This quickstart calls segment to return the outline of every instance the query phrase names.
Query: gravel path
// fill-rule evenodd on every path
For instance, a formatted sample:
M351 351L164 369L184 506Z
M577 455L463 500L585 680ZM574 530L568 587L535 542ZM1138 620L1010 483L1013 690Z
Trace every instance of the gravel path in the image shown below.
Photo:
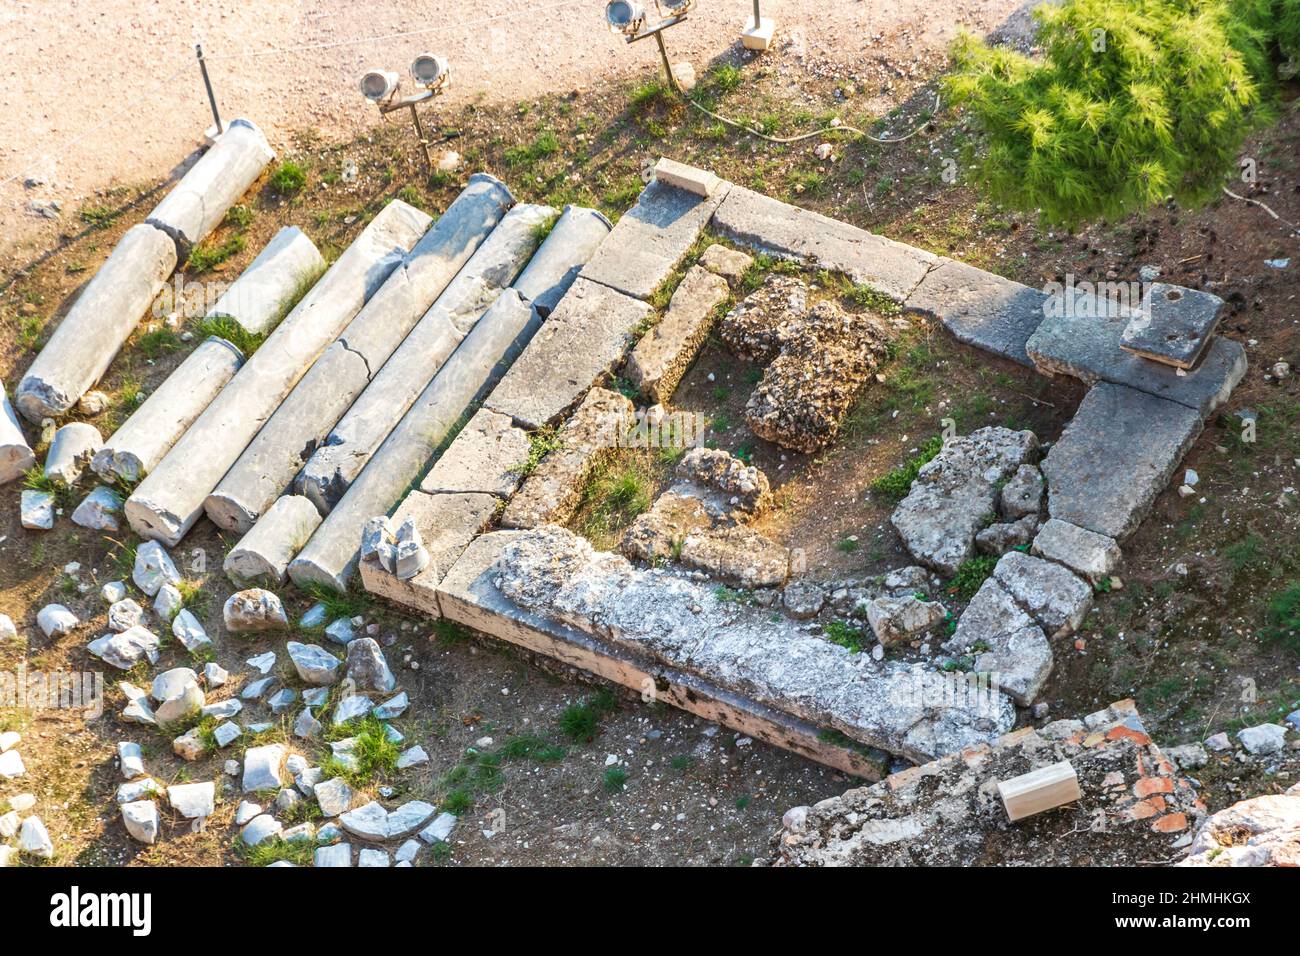
M383 66L403 73L413 55L427 49L446 54L452 65L451 103L522 100L549 90L565 91L654 66L658 53L651 41L630 46L604 28L602 0L537 0L533 17L503 17L500 0L375 0L371 2L268 0L255 4L219 0L24 0L0 6L0 43L8 73L0 88L0 249L21 262L49 245L99 189L162 177L193 151L211 120L192 46L199 39L204 45L224 116L248 115L263 126L274 145L283 145L291 131L313 128L328 139L352 136L379 118L354 90L358 76L367 67ZM813 65L889 58L901 64L946 45L960 27L988 32L1019 6L1006 0L938 4L909 0L884 5L851 0L764 0L764 15L777 18L783 56ZM712 59L733 54L751 6L744 0L704 0L687 23L669 33L670 52L704 69ZM60 202L62 218L42 218L31 204ZM356 37L386 37L356 44ZM15 262L0 262L0 273Z

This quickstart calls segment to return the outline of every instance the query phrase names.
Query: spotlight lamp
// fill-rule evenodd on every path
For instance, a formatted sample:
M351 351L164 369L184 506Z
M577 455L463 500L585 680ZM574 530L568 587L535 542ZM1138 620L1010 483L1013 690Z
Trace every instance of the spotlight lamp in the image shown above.
M410 75L419 85L431 90L441 90L449 81L449 67L445 58L431 53L423 53L416 57L410 65Z
M360 80L359 87L361 94L369 101L379 103L392 97L396 92L400 82L396 73L391 71L377 70L370 70L365 73Z
M662 15L669 17L682 17L689 13L695 6L695 0L656 0L656 3Z
M611 31L632 37L639 33L645 23L646 15L644 5L636 0L610 0L606 7L606 19Z

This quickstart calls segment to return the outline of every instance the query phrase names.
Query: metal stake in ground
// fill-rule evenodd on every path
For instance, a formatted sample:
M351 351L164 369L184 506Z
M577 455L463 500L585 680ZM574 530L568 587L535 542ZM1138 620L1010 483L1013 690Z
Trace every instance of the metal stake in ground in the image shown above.
M224 132L213 89L208 72L201 45L196 43L196 53L211 109L214 117L215 129L214 138Z

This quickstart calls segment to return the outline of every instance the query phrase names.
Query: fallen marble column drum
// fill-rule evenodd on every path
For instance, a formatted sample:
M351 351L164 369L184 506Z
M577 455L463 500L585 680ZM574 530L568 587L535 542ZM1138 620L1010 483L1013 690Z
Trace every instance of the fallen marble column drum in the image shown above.
M45 418L63 416L105 374L121 347L153 303L177 264L176 246L168 235L149 225L140 224L129 229L79 296L22 378L14 396L15 406L29 420L38 424Z
M288 564L321 523L321 516L308 500L299 496L286 495L277 500L228 554L223 564L226 575L238 586L254 583L270 586L278 586L284 583Z
M34 452L27 442L2 382L0 382L0 484L4 484L22 476L36 464Z
M430 217L399 200L385 207L265 341L125 503L126 517L136 534L175 546L202 514L204 500L315 359L394 270L430 224Z
M22 415L35 422L65 414L102 376L162 288L163 283L196 244L218 225L231 205L247 190L274 156L260 130L248 120L236 119L154 209L145 222L129 229L69 311L20 382L14 401Z
M238 118L230 122L225 130L147 217L146 222L170 235L177 242L179 256L187 256L191 246L202 241L221 223L229 209L257 179L275 155L259 128L248 119Z
M242 366L245 357L237 347L223 338L212 336L203 341L138 408L93 457L91 468L106 481L133 484L145 477L161 460Z
M225 291L207 313L207 318L230 318L250 334L267 333L286 313L296 297L314 282L325 269L325 261L312 240L296 226L286 226L279 230L253 261Z
M492 233L514 201L503 182L479 173L349 324L306 373L204 502L207 516L220 528L246 533L282 491L288 487L305 462L418 321L481 247L486 248ZM400 410L389 413L399 418Z
M372 454L499 295L518 276L539 245L538 231L556 212L549 207L524 204L511 210L386 362L308 460L294 483L294 491L311 499L324 514L337 502Z
M388 513L437 458L460 422L468 420L476 404L491 390L543 322L534 310L511 289L502 293L382 444L289 568L289 575L299 587L317 583L342 592L357 566L362 528L369 519Z

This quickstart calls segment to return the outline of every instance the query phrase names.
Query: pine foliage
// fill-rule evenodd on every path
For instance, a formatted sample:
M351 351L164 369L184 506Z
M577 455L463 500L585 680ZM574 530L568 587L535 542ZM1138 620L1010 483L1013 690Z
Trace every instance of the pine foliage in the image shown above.
M1062 5L1046 4L1034 10L1042 56L1033 59L1007 48L992 48L966 33L954 45L955 70L944 80L948 95L971 111L985 135L984 152L976 161L976 175L997 202L1019 209L1039 210L1047 223L1071 225L1098 218L1115 218L1172 198L1193 206L1215 195L1251 127L1271 114L1274 50L1286 43L1287 24L1300 33L1300 0L1067 0Z

